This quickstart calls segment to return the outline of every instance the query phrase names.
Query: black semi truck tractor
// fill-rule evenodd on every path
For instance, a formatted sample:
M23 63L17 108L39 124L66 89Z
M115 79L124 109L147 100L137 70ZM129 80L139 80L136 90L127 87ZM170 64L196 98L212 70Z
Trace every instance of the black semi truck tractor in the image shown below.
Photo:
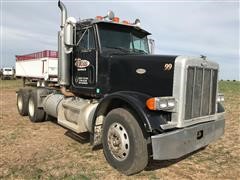
M147 165L150 159L157 160L163 160L176 159L202 148L221 137L224 133L225 120L224 115L224 109L221 104L224 99L223 95L218 93L218 81L219 65L203 56L197 57L166 55L154 55L150 53L148 36L150 33L140 27L140 23L138 19L133 23L126 21L121 21L110 11L106 17L98 16L96 18L77 21L72 17L67 17L67 11L63 3L59 1L58 5L61 11L61 23L58 35L58 53L59 57L58 68L58 83L53 86L45 86L34 88L21 88L17 93L17 107L21 115L28 115L32 122L43 122L48 115L56 118L58 123L77 134L90 132L90 141L93 147L102 145L104 154L108 163L122 173L129 175L142 171Z

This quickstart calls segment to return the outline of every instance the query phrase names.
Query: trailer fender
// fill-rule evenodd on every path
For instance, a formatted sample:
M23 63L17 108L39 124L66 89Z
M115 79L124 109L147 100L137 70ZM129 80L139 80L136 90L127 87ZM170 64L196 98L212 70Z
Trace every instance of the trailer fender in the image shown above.
M43 108L43 101L46 96L53 92L53 90L46 88L42 87L38 87L38 88L32 90L32 91L36 91L37 95L37 107L39 108Z

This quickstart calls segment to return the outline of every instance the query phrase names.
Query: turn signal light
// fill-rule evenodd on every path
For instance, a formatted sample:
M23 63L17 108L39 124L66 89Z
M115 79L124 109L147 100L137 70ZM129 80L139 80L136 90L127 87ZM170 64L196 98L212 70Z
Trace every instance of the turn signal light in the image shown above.
M146 106L147 106L149 110L156 110L156 102L155 98L149 98L146 102Z
M150 110L160 110L164 111L173 112L175 108L176 104L176 101L174 97L170 97L171 96L167 97L154 97L147 99L146 104L147 108Z

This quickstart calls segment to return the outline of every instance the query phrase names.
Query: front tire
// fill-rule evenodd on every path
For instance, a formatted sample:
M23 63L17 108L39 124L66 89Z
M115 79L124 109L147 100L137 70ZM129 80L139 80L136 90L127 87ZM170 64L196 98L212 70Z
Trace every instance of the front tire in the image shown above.
M142 130L139 125L134 116L127 110L122 108L118 108L109 112L104 122L103 127L103 149L105 157L108 162L111 166L115 168L119 171L127 175L134 174L143 170L147 166L148 162L148 158L147 141L144 136Z
M28 113L29 117L32 122L43 122L45 119L46 114L44 110L37 107L37 91L35 90L33 90L30 95L28 103Z

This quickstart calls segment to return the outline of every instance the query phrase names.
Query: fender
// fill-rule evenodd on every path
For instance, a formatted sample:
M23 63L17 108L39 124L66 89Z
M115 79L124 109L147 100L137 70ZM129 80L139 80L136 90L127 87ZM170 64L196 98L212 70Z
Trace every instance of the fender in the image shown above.
M142 128L143 134L148 135L146 134L153 133L157 129L158 133L162 131L160 125L165 124L167 123L165 119L161 116L161 111L151 111L147 109L146 104L146 100L152 96L149 96L149 95L137 92L131 91L120 91L106 96L101 100L97 108L93 117L92 128L92 135L91 142L93 142L93 145L99 145L100 142L101 144L101 129L104 119L108 112L115 108L124 107L129 109L134 112L136 116L136 120L137 120L141 128Z

